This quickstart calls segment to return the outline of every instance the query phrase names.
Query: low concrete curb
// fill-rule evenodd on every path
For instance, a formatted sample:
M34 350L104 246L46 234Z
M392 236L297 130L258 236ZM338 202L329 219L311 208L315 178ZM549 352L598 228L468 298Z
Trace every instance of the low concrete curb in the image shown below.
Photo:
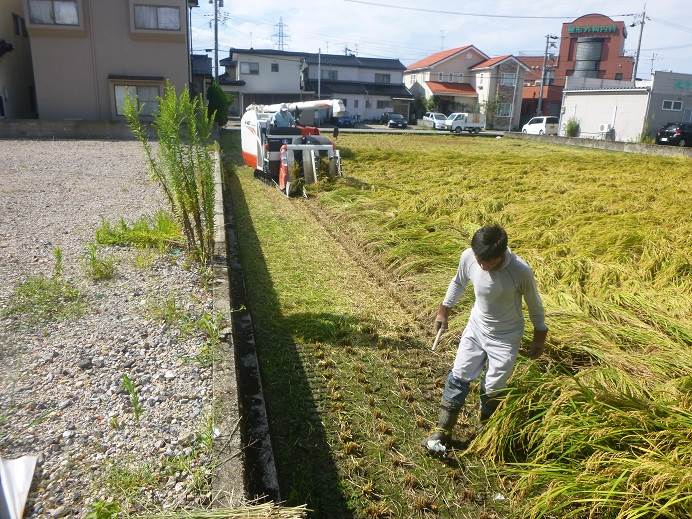
M0 139L29 139L44 140L48 139L67 140L133 140L134 138L128 125L123 121L58 120L24 119L0 120ZM154 131L149 128L149 139L157 139Z
M692 148L683 148L650 144L619 142L592 139L549 136L528 135L520 133L509 133L505 136L512 138L536 141L544 143L583 147L630 153L635 153L658 156L671 157L681 157L692 158Z
M269 433L269 427L258 359L256 352L254 332L252 317L248 308L244 277L241 263L231 195L230 195L227 175L219 173L221 180L217 190L223 196L217 196L217 201L221 200L225 221L223 228L225 233L225 262L227 266L227 279L229 283L226 290L230 303L233 352L235 361L238 402L242 418L240 432L241 430L244 458L244 474L246 493L250 499L268 498L278 503L281 499L274 455Z
M229 329L224 329L222 335L219 350L214 361L212 386L216 434L214 445L215 457L218 462L212 486L215 505L234 507L244 502L245 494L245 478L242 451L240 425L239 400L234 356L233 339ZM213 265L214 282L212 291L214 310L230 323L232 318L227 262L226 231L222 193L221 160L220 153L217 148L214 153L215 201L215 245Z

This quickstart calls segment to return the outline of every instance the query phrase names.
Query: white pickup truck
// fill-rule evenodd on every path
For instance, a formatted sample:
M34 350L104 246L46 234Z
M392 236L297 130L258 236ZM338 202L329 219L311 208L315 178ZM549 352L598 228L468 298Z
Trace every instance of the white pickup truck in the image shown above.
M486 119L485 114L475 113L451 113L445 122L445 129L452 132L459 134L467 130L470 133L479 133L485 126Z

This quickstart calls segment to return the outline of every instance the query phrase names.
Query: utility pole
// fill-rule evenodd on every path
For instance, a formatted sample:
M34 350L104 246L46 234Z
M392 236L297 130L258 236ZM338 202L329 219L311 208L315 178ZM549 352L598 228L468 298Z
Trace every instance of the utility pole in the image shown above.
M659 55L654 52L652 52L651 58L651 62L650 75L653 76L654 70L654 62L655 60Z
M218 83L219 76L218 63L219 62L218 57L218 18L219 0L214 0L214 62L215 78Z
M550 42L553 40L557 40L559 37L547 33L546 37L546 41L542 71L541 82L539 94L538 104L536 114L538 115L542 115L543 96L543 92L546 75L546 69L548 54L549 47L555 44Z
M516 100L516 95L518 82L519 72L520 65L517 62L517 67L515 75L514 84L514 88L511 107L508 128L507 132L511 131L511 127L513 118L514 108Z
M318 74L317 83L318 89L317 95L319 101L321 98L321 48L319 48L318 51L318 63L317 76ZM317 126L319 126L319 109L316 113L318 122Z
M636 55L633 74L632 80L636 82L637 75L638 65L640 57L641 44L644 27L646 19L646 2L644 5L644 9L641 15L641 19L632 23L629 27L633 27L639 24L640 26L640 30Z
M444 30L440 30L440 34L441 42L440 49L441 51L444 50L444 41L445 35Z

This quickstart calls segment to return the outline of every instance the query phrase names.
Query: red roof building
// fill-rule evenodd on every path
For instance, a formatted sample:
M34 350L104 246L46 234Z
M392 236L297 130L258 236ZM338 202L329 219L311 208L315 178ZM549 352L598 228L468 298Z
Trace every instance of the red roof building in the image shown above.
M615 21L603 14L589 14L580 17L571 22L563 24L559 42L559 55L550 57L546 66L546 78L542 93L543 102L542 113L546 115L559 115L562 99L562 91L568 77L579 77L631 81L634 61L632 57L624 55L624 46L627 33L625 22ZM524 87L522 91L522 121L536 114L541 93L541 82L543 62L543 56L520 56L521 61L530 69L524 79Z
M411 92L419 99L429 100L425 104L418 102L417 116L421 117L428 107L430 99L435 105L435 110L446 115L455 112L477 112L486 113L487 126L505 129L517 127L519 120L523 75L529 69L513 55L490 57L472 45L465 45L432 54L408 66L404 74L404 82Z

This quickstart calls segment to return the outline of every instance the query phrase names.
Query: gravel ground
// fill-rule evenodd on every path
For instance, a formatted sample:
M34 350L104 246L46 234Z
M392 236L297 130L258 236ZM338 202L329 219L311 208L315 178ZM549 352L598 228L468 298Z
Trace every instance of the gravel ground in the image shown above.
M140 144L131 142L75 141L0 141L0 370L0 455L10 458L33 453L39 457L26 517L82 517L96 499L113 499L131 510L207 503L210 496L208 470L212 460L203 442L214 435L211 407L211 369L194 357L202 350L207 338L192 325L183 330L181 323L192 322L211 309L211 298L198 272L184 268L184 256L123 248L105 248L100 251L117 259L117 274L111 281L93 282L84 274L83 251L103 218L132 220L164 206L156 186L148 180ZM2 316L14 287L29 275L52 274L54 246L63 249L65 279L74 282L86 298L85 314L68 321L28 325L24 316ZM121 387L125 373L136 383L143 412L137 425L129 395ZM177 318L167 323L155 318L153 311L176 299Z

